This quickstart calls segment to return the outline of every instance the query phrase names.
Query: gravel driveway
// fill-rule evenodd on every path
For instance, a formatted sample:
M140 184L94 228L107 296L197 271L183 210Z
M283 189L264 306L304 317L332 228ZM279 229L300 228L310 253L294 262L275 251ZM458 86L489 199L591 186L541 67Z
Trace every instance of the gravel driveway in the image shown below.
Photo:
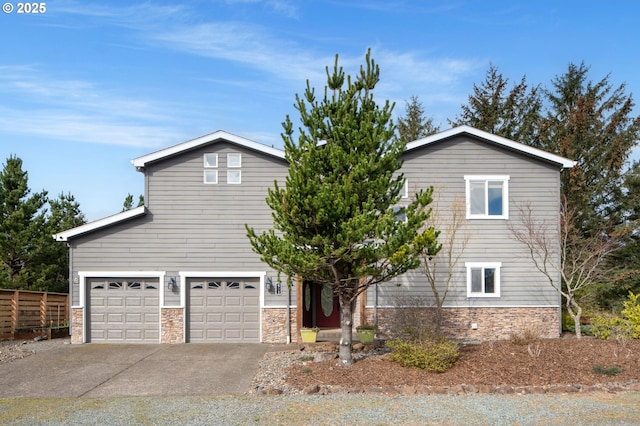
M22 398L0 399L0 425L169 425L178 424L201 425L315 425L319 424L346 425L420 425L427 424L450 425L541 425L640 425L640 392L590 392L581 394L511 395L484 394L446 395L385 395L379 394L283 395L276 396L249 394L241 396L166 396L54 398ZM31 343L12 348L0 344L0 361L20 363L23 356L59 347L63 342ZM259 383L281 380L276 363L266 355L261 364L268 364L272 378L261 377Z
M160 397L53 399L24 399L0 400L0 424L23 425L160 425L168 424L211 425L421 425L429 424L452 425L631 425L640 423L640 393L627 393L615 394L591 393L580 395L469 395L452 396L438 395L416 396L350 395L304 396L186 397Z

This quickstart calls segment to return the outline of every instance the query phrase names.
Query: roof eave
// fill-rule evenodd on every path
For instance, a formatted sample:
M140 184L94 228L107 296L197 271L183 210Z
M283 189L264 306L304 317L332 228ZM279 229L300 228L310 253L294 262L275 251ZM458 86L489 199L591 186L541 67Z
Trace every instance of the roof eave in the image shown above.
M56 241L67 242L72 238L102 229L131 219L140 216L146 215L147 211L144 205L136 208L88 223L53 235L53 237Z
M282 150L272 147L223 131L216 131L216 132L158 151L131 160L131 162L138 170L142 169L149 163L167 158L218 140L225 140L253 150L267 154L281 159L285 159L285 154Z
M560 165L562 169L571 168L575 166L577 162L518 142L499 136L468 126L460 126L408 143L406 147L405 151L409 151L424 146L449 138L463 134L469 134L496 144L528 155Z

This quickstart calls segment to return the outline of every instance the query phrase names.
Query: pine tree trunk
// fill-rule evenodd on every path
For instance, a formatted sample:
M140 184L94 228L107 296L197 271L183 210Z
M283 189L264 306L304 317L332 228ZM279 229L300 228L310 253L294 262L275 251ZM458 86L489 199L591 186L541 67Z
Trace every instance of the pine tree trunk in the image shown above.
M351 349L352 345L352 315L353 317L351 298L347 295L339 294L340 312L341 336L339 347L339 362L340 366L349 366L353 364Z

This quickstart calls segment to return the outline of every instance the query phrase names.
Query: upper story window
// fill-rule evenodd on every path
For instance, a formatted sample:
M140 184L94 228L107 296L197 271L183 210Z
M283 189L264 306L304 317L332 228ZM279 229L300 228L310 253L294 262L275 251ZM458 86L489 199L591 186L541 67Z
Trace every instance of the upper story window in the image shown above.
M466 215L467 219L508 219L508 188L509 176L503 175L488 175L486 176L464 176L466 188L466 199L467 211Z
M227 168L229 169L227 172L227 184L241 184L241 170L238 169L241 168L241 153L227 153Z
M240 168L241 166L241 154L239 153L228 153L227 156L227 167L232 168Z
M210 153L208 154L204 154L204 183L209 184L218 184L218 153Z
M408 191L409 186L408 179L405 178L402 189L401 188L400 195L402 199L410 198L409 197L409 189Z
M467 297L500 297L500 273L501 263L499 262L490 263L470 262L465 263L467 271Z

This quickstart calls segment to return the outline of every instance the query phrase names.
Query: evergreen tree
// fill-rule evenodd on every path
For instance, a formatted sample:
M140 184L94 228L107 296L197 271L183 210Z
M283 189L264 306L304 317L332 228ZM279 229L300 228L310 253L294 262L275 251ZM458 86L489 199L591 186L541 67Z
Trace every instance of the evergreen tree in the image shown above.
M473 94L469 96L469 101L467 105L462 105L462 114L450 122L452 126L467 125L510 139L527 144L534 144L537 138L538 124L541 117L542 102L538 87L529 88L524 77L508 91L509 80L502 75L495 66L491 65L486 74L485 81L479 86L474 84Z
M133 209L133 196L132 194L128 194L125 199L123 206L122 212ZM144 205L144 197L143 195L139 195L137 207L140 207Z
M625 167L632 149L637 143L640 132L640 117L632 117L634 104L631 95L626 95L624 83L615 89L609 81L609 75L595 83L588 79L589 68L582 64L578 66L570 63L566 73L553 79L551 90L546 91L549 106L546 116L541 125L542 129L537 147L577 161L576 166L562 174L562 188L569 205L577 210L580 223L576 225L586 233L594 229L602 229L602 225L607 222L613 225L621 223L622 204L624 199L622 191Z
M342 336L339 348L340 365L352 365L351 349L353 308L356 297L372 284L385 281L420 265L419 255L425 251L438 252L437 233L432 227L419 231L429 214L427 207L431 200L432 188L418 193L414 202L407 207L394 212L393 205L399 201L404 178L396 173L400 167L405 144L394 136L396 130L391 119L393 106L388 102L378 107L372 92L379 80L379 68L367 52L365 65L355 79L345 75L337 57L332 72L326 67L327 79L323 97L318 100L308 81L304 96L296 95L296 105L302 125L296 139L289 115L283 123L285 154L289 169L285 187L276 186L268 192L267 203L273 211L274 229L259 234L247 226L247 233L253 248L268 265L292 279L299 278L330 287L339 299ZM406 220L399 220L398 214L406 216Z
M32 285L41 290L56 292L68 292L69 262L68 250L66 245L54 240L51 235L82 225L86 222L84 215L81 211L79 204L71 194L60 193L57 199L49 200L50 212L46 219L45 232L36 251L36 260L32 268Z
M30 190L28 186L28 173L22 169L22 160L13 155L7 159L0 176L0 260L2 268L0 282L2 288L33 289L31 279L31 269L37 256L38 243L45 231L45 206L48 194L44 191L30 195Z
M425 116L424 110L422 105L419 101L417 96L411 96L410 101L406 102L405 116L398 119L398 132L400 137L404 139L405 142L409 142L421 139L428 136L439 132L439 128L433 124L433 119Z

